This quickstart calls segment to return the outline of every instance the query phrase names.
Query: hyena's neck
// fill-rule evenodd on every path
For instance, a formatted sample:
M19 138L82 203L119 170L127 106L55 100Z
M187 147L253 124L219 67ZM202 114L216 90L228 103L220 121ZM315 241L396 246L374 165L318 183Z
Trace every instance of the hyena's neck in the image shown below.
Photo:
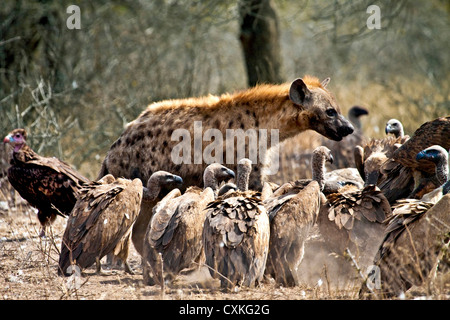
M309 123L309 117L307 111L301 111L301 107L295 107L289 99L287 92L268 95L260 97L250 100L252 96L251 93L259 90L255 87L246 95L243 94L225 98L221 97L220 101L215 108L211 110L211 116L213 120L210 123L213 127L218 125L225 137L226 129L241 129L245 131L252 129L257 131L261 129L266 131L269 141L271 140L271 134L278 133L278 141L280 142L310 128Z

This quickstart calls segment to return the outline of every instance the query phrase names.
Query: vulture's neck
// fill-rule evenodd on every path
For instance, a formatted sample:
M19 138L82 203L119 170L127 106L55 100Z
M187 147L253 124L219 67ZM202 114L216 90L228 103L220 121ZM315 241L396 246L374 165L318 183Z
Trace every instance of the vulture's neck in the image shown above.
M248 189L249 176L249 172L246 170L238 170L237 180L236 182L237 188L241 191L247 191Z
M209 170L205 172L203 180L204 180L204 189L208 188L209 187L215 192L217 191L219 187L219 183L215 176L215 174L213 171L209 171Z
M436 176L440 184L442 184L446 183L449 179L449 171L448 158L444 157L442 157L442 158L436 165Z
M313 155L312 168L312 179L318 182L319 185L321 190L323 190L325 181L324 176L326 170L325 165L325 158L321 155L315 154Z
M38 155L26 144L21 145L15 146L12 157L12 162L22 162L24 163L31 160L37 159Z

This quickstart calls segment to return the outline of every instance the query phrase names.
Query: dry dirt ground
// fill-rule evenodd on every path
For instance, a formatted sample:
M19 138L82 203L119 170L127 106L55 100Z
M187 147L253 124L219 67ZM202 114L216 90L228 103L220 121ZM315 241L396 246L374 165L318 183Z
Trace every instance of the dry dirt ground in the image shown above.
M343 268L336 268L337 263L329 256L325 257L329 264L324 263L321 267L315 266L311 268L314 272L303 276L304 283L294 288L283 288L269 281L256 288L246 288L233 293L219 289L219 281L211 278L206 267L178 276L174 282L164 288L160 286L144 286L142 279L141 260L139 254L132 247L129 261L136 274L134 275L127 274L120 268L105 268L106 275L96 275L93 267L86 269L81 276L61 277L57 275L57 266L61 241L65 226L66 220L59 217L48 232L45 238L39 237L40 229L35 210L19 200L19 205L9 207L6 201L0 201L0 300L164 300L263 300L346 299L357 299L357 293L361 284L356 271L354 281L338 279ZM450 281L440 282L430 297L434 299L448 299L450 295ZM414 288L407 293L406 299L425 298L426 288ZM305 255L304 268L308 268L307 257L319 257L317 251L313 250ZM352 268L349 262L341 262L347 270Z

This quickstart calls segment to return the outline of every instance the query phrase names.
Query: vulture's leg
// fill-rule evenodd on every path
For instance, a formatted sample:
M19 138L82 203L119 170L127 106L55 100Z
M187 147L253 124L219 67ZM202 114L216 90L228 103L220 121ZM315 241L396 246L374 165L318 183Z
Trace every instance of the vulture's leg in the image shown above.
M128 261L125 260L124 263L124 268L126 273L133 275L135 275L135 273L132 269L128 262Z

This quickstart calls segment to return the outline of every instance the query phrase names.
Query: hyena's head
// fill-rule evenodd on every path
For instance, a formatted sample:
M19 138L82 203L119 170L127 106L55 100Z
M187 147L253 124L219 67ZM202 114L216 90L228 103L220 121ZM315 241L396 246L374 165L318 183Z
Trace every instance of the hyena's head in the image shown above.
M327 78L320 83L316 78L306 77L303 79L297 79L291 83L289 93L289 97L292 102L302 108L303 112L299 113L297 121L303 125L307 120L309 128L332 140L340 141L344 137L352 133L354 129L352 125L342 114L339 106L334 97L326 88L331 78Z

